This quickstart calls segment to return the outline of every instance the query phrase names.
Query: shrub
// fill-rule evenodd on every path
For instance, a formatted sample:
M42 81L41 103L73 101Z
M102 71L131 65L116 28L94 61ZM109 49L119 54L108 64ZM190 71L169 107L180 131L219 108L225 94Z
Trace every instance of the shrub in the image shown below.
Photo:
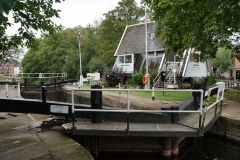
M107 69L104 75L105 81L106 81L106 85L108 85L110 87L114 87L120 83L121 83L123 76L124 78L125 73L120 69L114 69L116 70L111 69Z
M136 72L132 77L132 83L135 85L143 85L142 80L143 76L142 72Z

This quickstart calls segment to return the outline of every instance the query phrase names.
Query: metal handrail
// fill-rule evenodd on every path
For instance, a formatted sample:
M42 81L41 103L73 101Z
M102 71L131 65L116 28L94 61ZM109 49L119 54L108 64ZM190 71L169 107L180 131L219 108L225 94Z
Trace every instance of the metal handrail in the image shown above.
M188 54L185 64L184 69L182 75L182 77L184 77L187 69L189 59L191 51L191 49L190 47Z
M158 83L161 76L160 77L161 72L164 68L163 66L162 68L165 58L165 54L163 54L163 56L161 60L160 66L159 67L157 76L153 79L153 84L155 87L157 83Z
M65 77L63 78L67 77L67 73L63 72L65 73L25 73L9 74L9 76L7 77L12 78L48 78L61 77ZM28 76L25 76L26 75ZM35 75L37 76L34 76Z
M218 90L216 102L215 102L210 106L203 109L203 90L190 89L178 90L166 90L142 89L137 89L139 90L133 89L73 89L71 90L72 94L72 102L73 126L73 130L74 128L74 112L77 111L99 112L112 112L131 113L177 113L199 113L199 122L198 133L200 133L203 128L201 128L203 111L205 113L210 109L216 104L223 100L223 98L225 87L225 83L223 82L219 82L218 85L209 89L210 90L218 88ZM136 92L164 92L200 92L200 106L199 110L138 110L130 109L130 93L131 91ZM125 109L108 110L106 109L75 109L74 106L74 91L119 91L117 92L122 91L127 92L127 108ZM223 92L221 98L219 98L219 93L222 92ZM129 122L127 122L128 127L129 126Z

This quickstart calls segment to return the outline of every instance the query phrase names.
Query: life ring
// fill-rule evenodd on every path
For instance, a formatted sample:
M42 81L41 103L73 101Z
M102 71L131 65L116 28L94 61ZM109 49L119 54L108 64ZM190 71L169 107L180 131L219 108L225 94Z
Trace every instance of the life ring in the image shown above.
M148 78L145 74L145 76L143 76L142 80L143 84L147 84L148 82Z

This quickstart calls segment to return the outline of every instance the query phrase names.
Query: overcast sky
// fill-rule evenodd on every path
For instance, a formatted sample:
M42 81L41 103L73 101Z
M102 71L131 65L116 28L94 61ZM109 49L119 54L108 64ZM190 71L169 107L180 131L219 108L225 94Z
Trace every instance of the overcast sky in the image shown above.
M54 4L53 8L58 9L62 11L59 13L61 18L59 19L54 18L53 21L58 24L62 24L65 28L72 28L78 25L80 25L84 27L89 24L93 24L94 20L99 20L103 17L104 19L103 14L109 12L107 11L113 10L117 5L118 7L118 2L122 0L65 0L64 2L56 4ZM16 25L8 29L7 32L8 36L9 35L16 33L17 29L21 25ZM136 3L137 1L137 5L140 6L140 1L142 0L135 0Z

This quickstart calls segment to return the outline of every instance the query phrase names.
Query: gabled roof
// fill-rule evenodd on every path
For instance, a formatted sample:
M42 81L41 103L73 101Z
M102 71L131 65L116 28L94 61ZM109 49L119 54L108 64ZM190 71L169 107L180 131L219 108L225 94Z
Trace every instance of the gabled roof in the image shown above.
M114 56L127 54L138 53L145 53L145 23L141 24L138 24L126 26L125 30L123 34L117 49ZM151 22L147 23L147 39L148 49L147 47L148 52L155 51L163 51L166 49L162 48L163 43L161 39L156 37L156 35L154 39L151 39L151 34L154 33L157 26L157 23L155 22Z

